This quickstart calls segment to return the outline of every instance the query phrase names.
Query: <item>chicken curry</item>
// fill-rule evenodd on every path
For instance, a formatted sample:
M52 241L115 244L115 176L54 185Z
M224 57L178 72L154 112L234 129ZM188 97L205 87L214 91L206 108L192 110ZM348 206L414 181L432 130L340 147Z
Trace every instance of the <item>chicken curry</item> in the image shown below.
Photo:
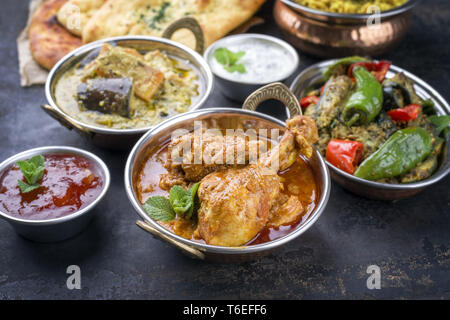
M230 137L203 132L201 137L202 161L198 164L191 164L190 154L180 153L181 146L195 145L195 136L193 131L172 139L160 146L153 147L139 172L136 187L138 198L147 214L161 225L178 235L188 239L212 245L225 246L253 245L277 239L289 233L308 218L315 208L320 197L320 191L308 159L314 153L311 144L317 140L317 129L312 119L304 116L298 116L287 121L287 129L279 141L274 142L267 138L260 137L256 140L250 140L240 136ZM212 155L214 159L232 149L235 157L240 146L247 154L254 147L261 152L257 160L252 162L248 156L227 165L217 161L207 161L207 155ZM181 155L181 161L175 163L173 155ZM278 162L278 168L270 165L275 158ZM266 150L261 147L262 143L267 146Z

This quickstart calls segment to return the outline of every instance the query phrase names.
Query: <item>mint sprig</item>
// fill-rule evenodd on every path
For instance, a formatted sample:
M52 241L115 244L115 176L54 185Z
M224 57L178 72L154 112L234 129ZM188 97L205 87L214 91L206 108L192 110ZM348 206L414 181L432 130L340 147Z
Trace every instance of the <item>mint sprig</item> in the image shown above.
M45 158L41 155L33 156L33 157L26 161L21 160L16 163L19 168L24 176L27 183L21 180L18 180L18 184L20 189L22 193L27 193L32 191L40 187L38 183L42 178L44 173L45 165Z
M153 196L148 199L143 206L144 209L149 216L155 220L167 222L173 220L176 214L182 216L186 219L190 219L193 213L195 204L195 197L200 183L196 183L187 190L178 185L172 187L169 193L169 199L162 196Z
M169 195L169 200L171 205L173 209L177 214L181 215L188 211L191 206L191 198L187 195L187 191L182 187L177 185L171 188Z
M226 48L219 48L214 51L214 56L218 63L219 63L223 66L225 70L231 73L234 72L245 73L246 71L245 66L242 64L236 63L245 55L244 51L233 52L229 50Z
M153 196L148 199L143 206L144 209L150 217L156 220L161 221L170 221L175 218L175 214L168 199L162 196Z

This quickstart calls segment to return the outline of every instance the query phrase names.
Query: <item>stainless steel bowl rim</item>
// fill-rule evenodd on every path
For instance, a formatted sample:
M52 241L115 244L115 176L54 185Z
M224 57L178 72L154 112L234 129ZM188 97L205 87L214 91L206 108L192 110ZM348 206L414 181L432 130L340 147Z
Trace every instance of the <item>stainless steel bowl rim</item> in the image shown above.
M209 56L221 43L231 39L248 39L246 38L255 39L263 39L277 44L287 50L292 56L294 60L291 67L291 70L284 75L278 79L273 79L269 81L252 82L235 80L230 78L225 78L217 74L210 65L211 72L217 77L223 80L239 84L250 85L262 85L274 82L282 81L288 78L296 71L299 64L300 59L298 54L294 47L287 42L281 39L271 36L262 34L252 33L245 33L243 34L238 34L224 37L216 41L209 46L206 50L203 56L205 61L209 66Z
M312 226L323 212L329 199L331 183L329 171L320 153L316 149L316 154L322 170L323 174L324 183L321 187L321 198L314 211L306 221L288 234L282 237L272 241L256 245L236 247L231 247L217 246L199 243L182 237L175 234L161 226L146 214L133 192L132 179L132 164L136 156L138 151L150 137L159 132L168 128L177 121L192 120L200 116L218 113L230 113L253 116L275 123L285 128L285 123L280 120L270 116L254 111L231 108L209 108L185 113L176 116L161 123L149 131L136 143L131 152L126 163L124 179L127 196L140 217L167 236L202 251L207 251L212 253L231 254L253 253L272 249L280 246L294 239L302 234Z
M213 75L208 64L198 52L178 42L163 38L148 36L138 36L132 35L130 36L122 36L106 38L86 44L72 51L59 60L49 72L45 85L45 92L46 98L49 104L60 112L72 122L82 127L87 129L91 132L118 135L133 135L143 133L155 126L144 127L133 129L116 129L106 128L85 123L74 118L59 107L53 98L51 90L52 84L61 66L68 60L75 56L81 55L99 47L104 43L108 42L125 41L138 41L159 42L182 50L193 57L197 63L201 66L206 75L205 91L202 98L193 106L190 107L189 111L199 109L206 101L212 92L213 86Z
M330 169L340 175L345 177L350 180L375 188L389 190L404 190L422 188L433 184L441 180L450 173L450 166L446 168L441 168L430 177L429 178L419 182L403 184L393 184L383 183L362 179L349 174L334 166L326 160L325 161ZM411 73L395 65L391 65L389 70L398 73L402 72L409 78L413 80L415 84L419 85L424 88L434 96L438 100L441 107L450 115L450 106L440 94L423 80ZM314 70L321 70L331 65L339 59L332 59L317 63L305 69L295 78L290 87L290 90L294 92L303 77Z
M75 219L93 209L102 199L108 191L110 184L110 173L107 166L99 157L92 153L78 148L65 146L46 146L31 149L21 152L12 156L0 163L0 173L4 172L4 170L17 161L32 156L39 154L49 154L64 153L80 155L85 157L90 160L95 162L98 165L104 176L102 191L95 200L84 208L65 216L57 218L44 220L35 220L23 219L15 217L3 212L0 209L0 216L11 222L32 226L42 226L60 224Z
M324 11L310 8L306 6L301 5L297 3L292 0L281 0L284 4L298 12L305 12L311 15L324 16L329 18L342 19L352 20L364 22L373 15L371 14L346 14L331 12ZM398 15L410 10L415 6L422 0L410 0L400 6L387 11L380 12L380 18L382 19Z

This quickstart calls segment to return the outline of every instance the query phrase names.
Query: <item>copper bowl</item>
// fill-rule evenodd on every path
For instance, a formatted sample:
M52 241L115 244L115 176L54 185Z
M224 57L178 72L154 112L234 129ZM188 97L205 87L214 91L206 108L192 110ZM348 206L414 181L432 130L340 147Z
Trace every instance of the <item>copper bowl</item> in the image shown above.
M375 56L380 55L390 50L398 44L406 34L411 24L412 18L412 9L421 0L410 0L403 5L388 11L379 12L378 19L374 19L374 15L366 14L344 14L327 12L313 9L300 5L291 0L277 0L274 9L274 17L285 38L292 44L305 52L322 57L336 57L354 55L364 55Z
M341 170L326 161L330 171L332 179L346 189L356 194L370 199L383 200L397 200L407 198L415 195L429 186L445 178L450 172L450 155L449 144L450 134L448 134L445 148L442 153L439 166L435 173L427 179L415 183L399 184L394 184L382 183L366 180L356 177ZM325 81L322 73L337 60L328 60L323 62L313 65L301 72L294 80L290 88L297 98L304 97L311 88ZM418 96L424 99L430 99L434 102L437 113L441 115L450 114L450 106L443 97L424 81L407 71L399 67L392 65L387 74L387 78L391 78L396 74L402 72L414 82L414 88Z
M324 210L328 201L330 192L330 176L325 162L317 150L308 161L313 171L320 190L320 195L316 207L309 217L288 234L280 238L265 243L248 246L229 247L210 245L186 239L173 233L159 224L148 216L143 209L137 195L136 184L141 167L153 146L158 145L170 138L173 131L181 128L191 130L195 121L202 121L216 123L219 127L233 129L240 125L246 127L284 130L285 122L255 111L260 102L270 99L276 99L282 101L289 110L289 115L292 116L301 112L298 102L286 86L280 83L274 83L261 88L253 93L244 103L243 110L235 108L210 108L193 111L173 117L157 126L145 134L138 142L130 153L125 169L125 189L129 199L141 220L137 221L137 225L159 239L169 243L190 257L198 259L225 263L238 262L256 259L271 252L301 235L315 223Z

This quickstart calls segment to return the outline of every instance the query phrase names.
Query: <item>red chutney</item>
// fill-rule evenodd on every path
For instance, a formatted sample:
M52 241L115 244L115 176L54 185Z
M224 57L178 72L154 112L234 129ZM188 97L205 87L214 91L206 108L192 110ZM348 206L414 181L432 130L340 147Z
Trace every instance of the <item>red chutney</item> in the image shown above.
M28 193L22 193L18 185L17 180L26 181L20 169L15 164L0 174L0 210L14 217L32 220L45 220L57 218L71 214L87 206L95 200L101 192L103 184L101 178L95 175L91 161L81 156L65 154L45 155L45 168L42 180L38 182L40 187Z

